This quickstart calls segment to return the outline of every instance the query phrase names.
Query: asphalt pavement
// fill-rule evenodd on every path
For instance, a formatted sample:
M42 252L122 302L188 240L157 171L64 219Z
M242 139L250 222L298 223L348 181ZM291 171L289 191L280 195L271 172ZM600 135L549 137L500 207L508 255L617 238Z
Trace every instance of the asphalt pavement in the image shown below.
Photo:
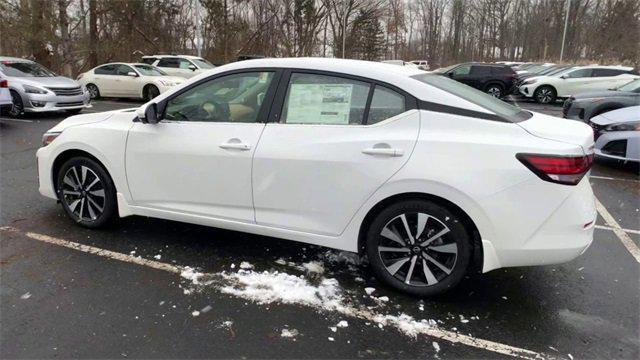
M422 300L393 291L379 283L355 255L284 240L143 217L126 217L107 230L89 230L77 227L64 214L59 204L38 194L35 154L44 132L66 117L63 113L0 120L0 358L476 358L613 358L636 359L640 357L640 266L633 252L640 244L640 179L637 166L597 160L590 179L601 206L594 242L587 252L572 262L555 266L501 269L467 278L458 289L438 298ZM118 100L97 101L89 112L138 107L138 102ZM513 102L527 109L560 116L560 104L543 106L515 98Z

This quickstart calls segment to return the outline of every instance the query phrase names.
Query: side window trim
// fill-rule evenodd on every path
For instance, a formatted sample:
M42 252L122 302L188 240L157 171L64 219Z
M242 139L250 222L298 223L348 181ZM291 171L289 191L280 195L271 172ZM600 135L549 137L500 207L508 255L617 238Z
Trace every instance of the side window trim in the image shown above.
M209 77L200 80L182 89L157 103L158 108L158 112L161 116L160 120L164 122L165 113L168 102L193 88L210 81L227 76L246 73L267 72L273 72L273 77L263 101L255 123L266 123L268 120L267 116L273 104L274 95L282 77L282 69L278 68L244 68L246 69L233 70L213 75ZM217 122L220 123L230 123L228 122Z
M311 69L295 68L285 68L279 81L279 85L275 94L271 109L269 113L267 122L272 123L280 123L281 117L288 88L292 73L301 73L313 75L320 75L338 77L361 82L368 83L370 87L365 109L363 121L361 125L367 125L367 120L374 89L376 85L392 90L405 97L405 112L414 109L418 109L418 102L415 97L402 89L387 83L373 79L344 73ZM354 126L352 125L341 125L344 126Z

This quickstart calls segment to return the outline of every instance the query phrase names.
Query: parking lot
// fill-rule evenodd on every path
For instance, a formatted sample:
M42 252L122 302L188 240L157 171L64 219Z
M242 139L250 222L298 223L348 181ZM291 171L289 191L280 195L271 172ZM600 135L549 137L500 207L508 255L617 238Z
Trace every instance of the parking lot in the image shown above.
M162 220L137 217L124 218L108 230L86 230L71 223L58 204L38 194L35 154L44 132L66 116L59 114L0 120L0 227L0 340L4 358L84 357L99 358L430 358L614 358L637 359L640 355L640 179L637 166L597 161L591 173L591 182L598 201L599 216L592 246L579 259L557 266L501 269L466 279L460 287L440 298L421 300L383 287L355 255L294 242ZM137 107L140 102L115 100L95 101L91 112ZM540 105L517 98L509 100L526 109L561 116L561 105Z

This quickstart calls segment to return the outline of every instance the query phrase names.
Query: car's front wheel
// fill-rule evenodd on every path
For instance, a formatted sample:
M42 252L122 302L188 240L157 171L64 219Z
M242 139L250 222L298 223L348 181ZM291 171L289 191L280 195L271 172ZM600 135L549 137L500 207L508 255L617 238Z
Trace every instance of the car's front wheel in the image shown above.
M538 88L537 88L535 92L534 93L534 97L537 102L541 104L546 104L555 102L557 97L557 94L554 88L550 86L542 86Z
M160 95L160 92L158 88L154 85L148 85L144 90L143 97L145 101L149 101L156 97Z
M66 161L59 169L57 173L57 195L67 215L80 225L91 228L97 228L106 225L115 217L117 208L115 187L110 177L104 168L96 161L87 157L75 157Z
M10 110L8 111L9 115L13 117L17 117L21 116L24 112L24 104L23 104L21 96L16 92L12 90L11 89L10 93L12 100L12 106Z
M89 93L90 97L92 100L99 99L100 97L100 93L99 89L96 85L92 84L88 84L87 83L86 88Z
M491 84L486 88L485 92L490 95L494 97L499 99L503 97L504 93L502 86L497 84Z
M467 272L472 254L471 236L465 227L461 218L448 208L438 203L426 200L412 200L395 203L379 213L369 227L366 240L366 251L374 274L383 282L399 290L419 296L432 296L445 292L458 284Z

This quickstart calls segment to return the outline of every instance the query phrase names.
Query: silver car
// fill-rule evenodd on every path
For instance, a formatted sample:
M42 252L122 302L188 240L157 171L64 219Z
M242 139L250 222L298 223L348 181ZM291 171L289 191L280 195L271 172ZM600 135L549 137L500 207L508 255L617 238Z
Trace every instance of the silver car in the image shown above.
M594 130L595 146L595 156L624 161L640 162L640 106L632 106L604 113L590 119L589 123Z
M57 75L36 62L23 59L8 57L0 57L0 74L8 80L9 88L13 102L13 106L9 114L13 116L18 116L26 112L36 112L65 111L72 114L78 114L83 108L91 107L89 92L77 82L71 79Z

